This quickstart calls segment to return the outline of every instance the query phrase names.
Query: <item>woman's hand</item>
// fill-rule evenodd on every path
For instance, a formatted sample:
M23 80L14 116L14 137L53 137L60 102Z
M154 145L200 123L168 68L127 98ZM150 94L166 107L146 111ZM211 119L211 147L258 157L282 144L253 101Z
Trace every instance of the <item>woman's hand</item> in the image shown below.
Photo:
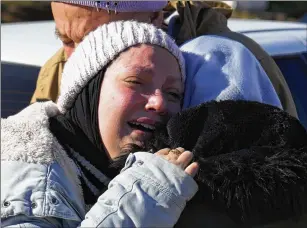
M160 150L154 154L161 156L165 159L174 164L180 167L189 175L193 177L195 176L198 171L199 167L198 163L195 162L191 163L192 157L193 159L193 154L189 151L185 151L185 149L180 147L174 149L165 148L165 149Z

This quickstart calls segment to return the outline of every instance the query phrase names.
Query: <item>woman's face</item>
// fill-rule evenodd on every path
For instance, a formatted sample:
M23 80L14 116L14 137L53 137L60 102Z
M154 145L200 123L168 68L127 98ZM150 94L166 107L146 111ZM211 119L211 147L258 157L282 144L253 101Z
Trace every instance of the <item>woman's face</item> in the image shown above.
M183 94L183 84L179 66L177 60L166 50L160 47L143 44L129 48L128 50L120 54L118 58L110 65L106 71L100 92L99 111L99 126L101 137L107 152L110 158L118 157L123 149L129 149L128 144L134 144L141 146L146 139L150 138L157 125L161 124L165 124L169 116L181 111L181 101Z

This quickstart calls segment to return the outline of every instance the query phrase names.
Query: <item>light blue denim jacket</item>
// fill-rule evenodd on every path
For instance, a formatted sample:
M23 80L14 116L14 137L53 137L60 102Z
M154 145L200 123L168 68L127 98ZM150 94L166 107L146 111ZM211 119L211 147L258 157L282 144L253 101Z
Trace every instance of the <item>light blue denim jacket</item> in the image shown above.
M160 157L146 152L138 152L129 156L122 172L110 182L107 190L99 197L97 203L86 213L80 182L80 177L78 169L48 129L48 118L57 114L58 110L55 104L51 102L44 103L36 103L17 114L1 121L1 219L2 227L91 227L171 227L176 223L188 200L192 198L198 189L194 180L179 168Z

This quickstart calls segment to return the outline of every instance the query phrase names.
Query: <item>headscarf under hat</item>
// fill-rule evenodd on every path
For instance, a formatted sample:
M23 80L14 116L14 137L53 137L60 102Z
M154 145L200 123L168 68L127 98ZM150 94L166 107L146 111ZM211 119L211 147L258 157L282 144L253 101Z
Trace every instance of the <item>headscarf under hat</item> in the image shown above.
M178 47L170 36L168 36L165 32L150 24L133 21L117 21L99 27L94 31L88 34L68 60L65 65L63 72L61 81L60 94L57 103L61 112L64 113L73 105L76 96L89 81L91 79L102 69L117 57L122 52L130 47L140 44L149 44L158 46L166 49L176 58L180 67L183 84L185 80L185 68L184 59Z
M152 44L167 49L177 60L181 70L182 78L183 82L185 78L184 60L179 49L172 39L165 33L152 25L133 21L119 21L104 25L98 28L87 36L76 49L65 65L62 77L60 95L57 104L62 114L50 119L50 130L55 136L79 168L85 203L90 206L95 203L97 199L105 189L110 179L117 175L118 169L111 167L112 162L107 155L99 132L98 115L98 107L100 94L100 90L105 71L110 63L122 52L131 47L140 44Z

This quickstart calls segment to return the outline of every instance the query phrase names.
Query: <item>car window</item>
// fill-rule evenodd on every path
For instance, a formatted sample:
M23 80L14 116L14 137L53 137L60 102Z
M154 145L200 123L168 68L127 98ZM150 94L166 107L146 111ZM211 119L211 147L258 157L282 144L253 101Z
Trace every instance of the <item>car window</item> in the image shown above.
M293 98L295 102L299 117L299 118L303 125L307 128L307 52L291 56L286 56L274 58L277 64L281 70L284 76L291 91Z
M6 62L2 62L1 65L1 117L4 118L10 115L14 114L18 112L22 109L29 105L32 95L35 89L37 77L40 69L40 67L27 65L10 63Z

